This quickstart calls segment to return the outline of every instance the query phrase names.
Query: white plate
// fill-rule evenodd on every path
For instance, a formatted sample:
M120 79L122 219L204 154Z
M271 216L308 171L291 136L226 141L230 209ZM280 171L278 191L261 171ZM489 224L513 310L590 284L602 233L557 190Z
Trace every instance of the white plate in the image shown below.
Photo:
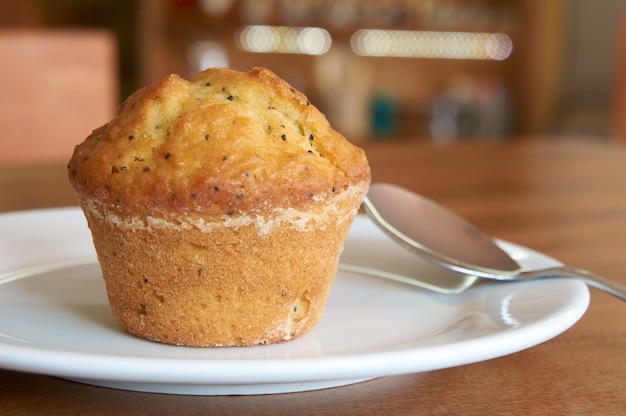
M302 391L344 385L378 377L426 371L461 365L506 355L544 342L569 328L585 313L589 299L587 287L578 280L564 279L505 284L474 285L460 294L443 295L389 280L353 273L339 272L324 314L313 332L289 342L269 346L211 349L176 347L142 340L124 332L110 313L102 280L82 213L76 207L0 214L0 368L46 374L97 385L132 390L184 394L259 394ZM365 217L359 217L352 228L341 260L384 269L392 263L423 274L439 273L392 242ZM518 246L504 244L523 263L545 266L558 264L553 260Z

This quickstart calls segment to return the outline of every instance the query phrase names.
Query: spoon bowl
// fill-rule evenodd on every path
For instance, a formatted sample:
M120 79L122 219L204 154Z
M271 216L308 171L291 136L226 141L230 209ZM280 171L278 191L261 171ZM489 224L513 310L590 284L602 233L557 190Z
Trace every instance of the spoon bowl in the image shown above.
M384 183L378 183L371 186L363 202L363 208L372 220L396 242L428 261L441 267L466 275L503 281L517 281L541 278L575 277L581 279L590 285L626 301L626 287L586 270L565 266L539 270L523 268L489 236L472 224L451 211L422 196L397 186Z

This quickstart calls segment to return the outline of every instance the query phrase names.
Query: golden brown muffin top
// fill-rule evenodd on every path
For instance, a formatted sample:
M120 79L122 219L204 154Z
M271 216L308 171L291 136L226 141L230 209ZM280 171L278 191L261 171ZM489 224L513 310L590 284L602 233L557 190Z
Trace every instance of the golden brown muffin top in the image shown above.
M307 208L355 184L370 183L370 170L363 151L350 143L330 126L324 115L301 93L267 69L255 68L247 72L224 69L211 69L198 73L188 81L176 75L171 75L134 93L119 108L116 118L96 130L82 143L76 147L68 166L69 178L78 195L126 214L157 211L181 213L194 211L214 215L269 212L275 208Z

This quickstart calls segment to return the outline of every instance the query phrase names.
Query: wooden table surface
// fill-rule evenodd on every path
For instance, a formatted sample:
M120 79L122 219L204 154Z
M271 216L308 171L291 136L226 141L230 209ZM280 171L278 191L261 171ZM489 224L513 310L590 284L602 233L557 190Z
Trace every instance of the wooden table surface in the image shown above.
M438 414L489 415L501 414L520 415L623 415L626 409L626 303L591 288L591 303L587 312L575 326L548 342L511 355L465 366L417 374L381 378L358 384L331 389L291 394L258 396L205 397L141 393L88 386L51 377L0 370L0 414L59 415L63 414L116 415L160 414L287 415L313 414L318 415ZM539 250L566 263L589 269L626 284L626 146L602 140L567 138L538 138L490 142L470 142L441 147L416 141L365 144L375 181L392 182L416 191L445 205L473 221L490 234ZM0 167L0 211L71 205L76 202L66 181L64 166L31 168Z

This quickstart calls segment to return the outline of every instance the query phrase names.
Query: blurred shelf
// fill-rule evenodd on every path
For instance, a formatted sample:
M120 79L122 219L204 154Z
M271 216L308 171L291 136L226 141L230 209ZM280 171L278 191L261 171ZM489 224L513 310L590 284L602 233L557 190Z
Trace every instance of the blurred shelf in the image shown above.
M538 2L531 0L473 0L464 2L449 0L431 0L426 2L362 0L310 0L295 2L276 1L141 0L140 15L141 84L152 82L172 72L187 76L200 70L189 63L189 46L195 41L210 41L222 46L231 68L245 70L255 66L268 67L306 93L312 100L344 134L361 136L367 127L341 126L348 114L368 112L371 100L379 91L391 95L397 106L397 125L394 134L423 136L431 133L431 114L434 101L456 87L460 80L474 79L477 84L489 79L505 87L513 112L506 134L527 134L545 130L557 105L558 81L562 63L562 46L564 1ZM360 28L504 33L512 39L514 49L508 59L502 61L459 59L382 58L358 56L350 51L350 35ZM256 24L321 27L329 31L333 40L331 51L323 56L244 52L236 46L235 33L246 24ZM337 110L336 103L329 102L339 94L324 83L346 90L353 89L350 105L361 108ZM360 86L349 86L360 67L363 78ZM206 5L227 5L224 9L207 12ZM332 58L335 62L334 72L323 67L333 67Z

